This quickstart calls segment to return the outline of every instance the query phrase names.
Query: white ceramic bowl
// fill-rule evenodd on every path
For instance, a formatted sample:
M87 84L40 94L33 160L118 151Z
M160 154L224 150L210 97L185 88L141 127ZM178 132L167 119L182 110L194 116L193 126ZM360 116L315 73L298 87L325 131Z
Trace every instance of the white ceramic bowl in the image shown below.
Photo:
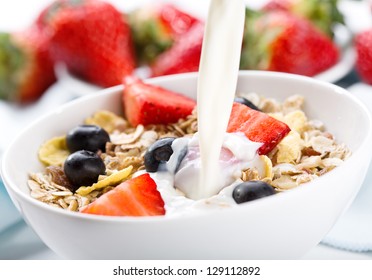
M249 71L239 73L238 91L254 91L266 96L282 100L286 97L295 94L302 94L306 99L305 111L309 117L322 120L330 132L334 134L339 142L344 142L352 151L352 156L339 167L312 182L290 191L251 202L221 211L204 213L196 216L172 217L104 217L71 212L51 207L30 197L27 182L28 172L42 170L43 166L38 161L36 153L41 143L54 136L63 134L99 109L107 109L117 112L121 112L121 86L111 88L90 96L83 97L63 106L59 110L41 118L30 126L17 137L4 155L2 166L3 180L13 201L27 222L47 245L62 257L70 259L297 259L318 244L353 200L363 181L372 153L371 145L372 139L371 118L366 108L348 92L336 86L305 77L278 73ZM147 81L195 97L197 74L185 74L153 79Z

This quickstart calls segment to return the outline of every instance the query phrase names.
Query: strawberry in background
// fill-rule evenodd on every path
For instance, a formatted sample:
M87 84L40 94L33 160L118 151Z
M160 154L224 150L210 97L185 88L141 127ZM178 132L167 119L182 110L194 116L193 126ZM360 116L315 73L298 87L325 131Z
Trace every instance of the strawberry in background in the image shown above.
M133 36L137 57L139 63L152 63L156 58L160 54L171 47L174 42L192 28L192 26L200 22L200 20L193 16L183 11L174 5L169 3L159 3L157 4L146 5L137 9L129 14L129 21Z
M24 31L12 33L0 33L0 99L24 104L36 101L56 80L54 72L53 64L48 52L49 46L49 37L44 34L35 24Z
M65 64L70 72L78 77L97 85L104 87L108 87L120 84L124 76L131 74L135 67L135 62L132 38L129 25L126 20L125 16L109 3L97 0L57 0L44 10L39 17L37 23L45 32L49 33L51 42L50 49L52 58L56 62L61 62Z
M339 0L274 0L270 0L263 8L264 11L273 11L278 10L285 11L306 19L310 21L327 35L333 38L333 29L337 23L344 24L344 20L343 16L338 7Z
M153 77L158 76L190 72L198 71L199 67L204 31L204 23L199 22L199 23L193 25L192 28L175 42L172 47L167 50L158 56L155 60L150 66L151 70L151 74Z
M261 12L247 9L241 61L241 69L253 69L275 71L291 73L309 76L314 76L336 64L339 58L339 50L331 38L326 35L317 28L309 21L294 15L290 13L277 10Z
M359 33L355 37L355 45L357 56L356 65L356 69L361 79L368 84L372 84L372 29L368 29Z
M240 69L265 70L284 72L310 76L318 74L336 64L339 58L339 51L331 37L316 27L311 21L282 9L270 7L272 9L264 9L260 11L253 11L247 8L246 11L246 23L244 33ZM152 76L158 76L197 71L199 67L204 28L203 23L196 23L181 37L168 49L159 55L150 66Z

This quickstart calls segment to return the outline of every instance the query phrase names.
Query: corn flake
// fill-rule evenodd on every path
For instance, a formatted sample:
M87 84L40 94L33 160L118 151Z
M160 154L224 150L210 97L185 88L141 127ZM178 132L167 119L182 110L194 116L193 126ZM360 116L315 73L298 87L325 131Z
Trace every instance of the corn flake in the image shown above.
M301 156L301 152L303 147L304 147L304 142L301 138L300 134L299 133L295 131L291 131L278 145L277 159L277 163L293 163L297 161Z
M272 178L273 176L273 168L272 161L265 155L261 155L260 157L262 161L264 164L264 173L262 177L263 178Z
M301 134L306 128L307 119L303 111L297 110L289 113L284 116L284 122L292 129L290 130L294 130L297 132Z
M108 186L114 186L119 184L131 174L133 168L134 167L130 166L126 168L111 174L111 175L99 181L91 186L86 187L84 186L80 187L76 192L78 194L82 196L85 196L92 192L96 190L102 189Z
M85 120L85 124L94 125L100 126L110 134L114 131L119 128L124 128L128 126L128 125L127 121L123 118L109 111L108 111L103 110L96 113L91 117Z
M67 147L66 141L66 137L65 136L61 136L59 137L55 137L45 142L40 148L38 152L38 156L40 161L44 164L48 166L52 165L57 166L62 166L65 160L69 155L70 153Z

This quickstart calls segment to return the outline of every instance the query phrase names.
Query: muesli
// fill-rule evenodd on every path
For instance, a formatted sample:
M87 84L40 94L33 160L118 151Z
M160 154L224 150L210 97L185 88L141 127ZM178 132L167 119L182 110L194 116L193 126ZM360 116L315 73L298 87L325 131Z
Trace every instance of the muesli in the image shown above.
M149 148L160 139L191 138L197 134L197 118L195 109L190 115L170 124L144 125L140 124L134 127L123 117L108 111L100 111L84 119L84 124L95 126L106 131L109 137L104 149L98 150L96 154L101 158L104 164L104 173L98 176L98 181L89 185L73 186L64 171L64 165L66 158L72 154L66 143L66 134L49 140L40 147L39 158L46 166L45 172L31 172L28 184L33 198L53 206L73 211L81 211L104 194L116 188L116 186L140 174L151 173L146 171L145 160L145 155ZM281 102L252 93L246 94L240 92L239 96L248 100L264 113L288 125L290 131L269 153L258 155L257 160L258 164L242 170L234 185L235 186L240 182L264 182L271 186L277 192L285 191L299 186L304 183L309 182L339 166L351 153L345 145L337 142L331 133L326 130L322 122L318 120L310 120L303 111L304 99L301 95L294 95ZM225 201L227 187L221 190L222 196L197 202L189 198L184 198L189 202L186 206L203 204L203 209L209 205L220 207L230 206L239 202L230 198ZM163 213L172 213L171 208L177 208L177 203L166 206L169 200L166 196L185 197L185 193L172 185L171 193L160 190L161 196L165 202L165 208L171 209ZM159 190L162 181L153 176ZM171 179L169 184L175 184ZM234 191L230 189L229 196Z

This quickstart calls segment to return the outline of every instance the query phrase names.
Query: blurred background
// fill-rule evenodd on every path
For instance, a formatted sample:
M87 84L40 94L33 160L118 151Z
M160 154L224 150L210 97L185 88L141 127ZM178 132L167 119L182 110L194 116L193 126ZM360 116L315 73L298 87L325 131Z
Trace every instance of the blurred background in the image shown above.
M110 17L103 17L106 11L99 14L85 14L85 18L94 18L99 26L95 30L63 22L73 21L80 15L70 12L67 16L60 13L65 7L57 1L45 0L11 1L0 1L0 132L0 157L15 135L34 119L70 100L89 94L93 94L99 89L120 84L122 76L133 73L143 78L198 70L205 15L209 4L209 0L170 1L132 0L107 0L121 16L118 24ZM372 2L365 0L261 0L246 1L248 6L241 60L241 69L255 69L286 72L310 76L345 87L358 97L372 110ZM372 259L372 231L370 223L372 210L367 204L365 197L372 196L371 191L362 190L363 200L358 198L348 213L322 243L305 257L309 259ZM56 255L47 248L24 222L12 205L0 180L0 259L59 259ZM273 47L273 42L285 42L286 48ZM364 233L357 236L345 228ZM80 1L64 1L78 6ZM370 185L368 177L364 186ZM295 36L303 31L304 36ZM85 44L79 41L83 36ZM356 247L353 242L363 245Z

